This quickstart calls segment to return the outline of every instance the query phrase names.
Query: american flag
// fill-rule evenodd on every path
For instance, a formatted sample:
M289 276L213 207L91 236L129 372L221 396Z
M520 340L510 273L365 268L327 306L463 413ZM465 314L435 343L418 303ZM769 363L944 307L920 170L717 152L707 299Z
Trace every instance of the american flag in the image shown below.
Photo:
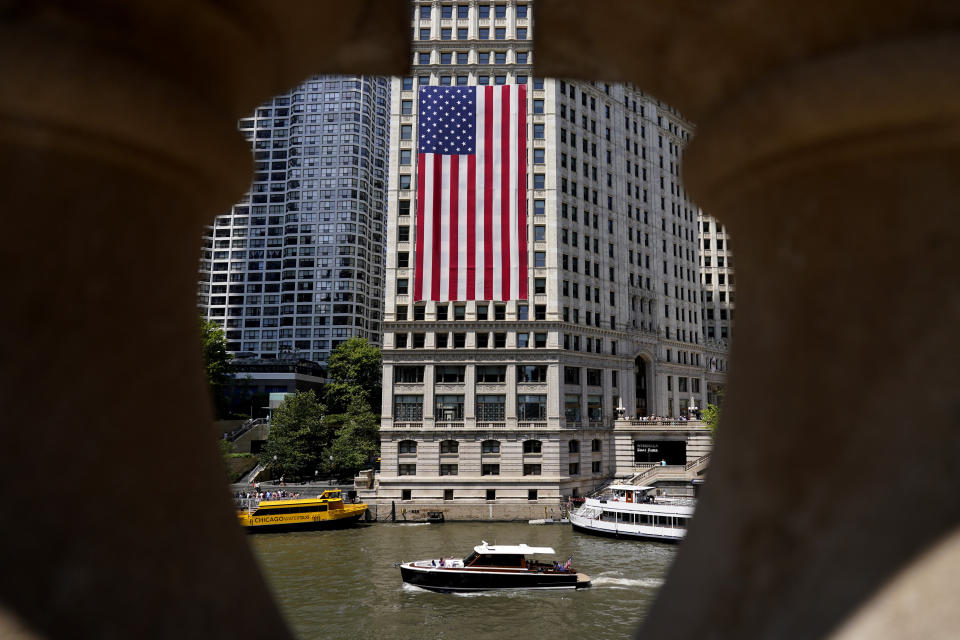
M414 289L414 300L454 301L475 300L527 300L528 270L526 204L526 85L520 85L462 87L420 87L418 108L419 124Z

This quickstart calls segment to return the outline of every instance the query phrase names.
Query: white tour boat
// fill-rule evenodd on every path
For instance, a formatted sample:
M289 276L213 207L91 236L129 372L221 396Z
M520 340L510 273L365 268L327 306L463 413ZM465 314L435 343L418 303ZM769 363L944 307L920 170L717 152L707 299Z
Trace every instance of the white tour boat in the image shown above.
M688 523L694 512L695 501L691 498L667 498L651 495L656 487L632 485L611 485L605 497L587 498L580 507L568 516L575 531L613 537L678 542L685 537Z

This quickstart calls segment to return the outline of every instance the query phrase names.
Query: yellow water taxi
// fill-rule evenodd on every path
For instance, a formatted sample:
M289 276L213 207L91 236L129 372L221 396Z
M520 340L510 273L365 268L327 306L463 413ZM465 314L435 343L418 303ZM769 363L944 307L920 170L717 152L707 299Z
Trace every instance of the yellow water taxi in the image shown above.
M348 526L358 521L366 512L368 505L364 503L344 504L340 489L330 489L315 498L307 498L253 501L241 506L238 516L241 525L248 533L310 530Z

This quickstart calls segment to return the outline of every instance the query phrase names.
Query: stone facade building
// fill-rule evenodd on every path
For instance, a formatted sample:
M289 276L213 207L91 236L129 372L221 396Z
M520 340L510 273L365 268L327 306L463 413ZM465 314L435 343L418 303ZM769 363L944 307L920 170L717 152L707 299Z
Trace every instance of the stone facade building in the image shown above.
M589 492L612 475L631 473L643 433L613 432L616 415L687 418L690 408L706 406L709 366L703 333L697 208L688 199L679 177L680 160L692 128L675 110L629 85L536 78L532 76L532 14L529 3L418 2L414 17L413 74L393 80L392 94L388 250L384 336L382 459L378 496L384 499L453 503L535 504ZM459 86L527 83L529 299L524 301L414 302L412 295L416 200L417 87L426 85ZM669 464L682 464L697 454L686 449L689 436L701 433L693 424L690 429L658 430L652 440L677 440Z
M237 124L253 148L255 171L250 191L228 213L219 216L204 234L198 300L202 315L224 326L230 352L265 358L291 352L324 365L331 351L343 341L356 335L380 345L383 299L386 186L386 160L388 145L389 80L378 76L315 76L258 108Z

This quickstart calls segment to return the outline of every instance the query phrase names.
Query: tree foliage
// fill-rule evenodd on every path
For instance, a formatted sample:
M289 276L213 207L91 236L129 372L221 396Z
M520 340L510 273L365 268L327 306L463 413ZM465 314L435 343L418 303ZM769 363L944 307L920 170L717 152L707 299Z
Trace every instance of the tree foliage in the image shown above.
M381 396L382 356L379 349L371 345L363 338L353 337L339 345L332 353L328 361L328 376L331 381L327 387L326 401L332 413L344 413L359 399L364 400L379 413Z
M714 439L716 438L717 430L720 421L721 413L721 407L715 404L710 404L701 412L701 419L709 428Z
M325 408L318 400L314 392L310 390L305 392L299 392L287 397L273 413L268 441L258 457L261 464L269 468L274 476L284 475L289 478L304 477L313 477L315 470L319 469L320 455L332 440L332 434L328 428L325 416Z
M261 463L271 468L275 478L282 474L288 478L313 478L317 470L324 474L343 478L352 476L361 469L368 467L379 451L379 416L381 368L381 352L362 338L353 338L342 343L330 356L328 375L330 379L325 389L325 406L319 403L313 391L300 392L286 398L279 408L274 410L268 443L260 455ZM370 408L375 402L376 411Z
M379 453L379 417L370 410L369 405L362 401L355 401L350 407L347 413L336 416L328 416L328 421L335 430L335 436L329 447L324 450L321 461L323 472L338 477L351 477L360 470L368 467Z
M229 364L232 357L227 350L227 342L224 330L215 322L200 317L200 331L203 357L206 375L217 417L225 417L228 403L225 393L225 386L231 379Z

